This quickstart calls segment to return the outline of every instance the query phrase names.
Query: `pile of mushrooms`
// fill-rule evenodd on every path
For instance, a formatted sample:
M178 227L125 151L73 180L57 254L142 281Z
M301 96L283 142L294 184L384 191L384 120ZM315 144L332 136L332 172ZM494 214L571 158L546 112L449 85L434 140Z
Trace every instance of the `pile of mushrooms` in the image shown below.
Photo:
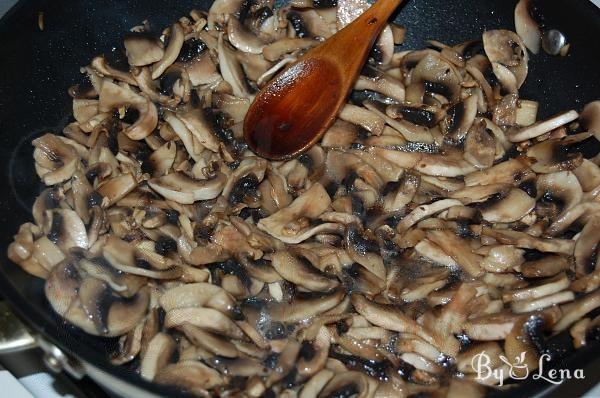
M537 121L537 103L518 96L528 72L528 52L520 36L508 30L485 31L481 40L454 45L433 42L424 50L393 52L405 29L392 24L384 31L349 100L321 142L296 159L274 163L254 156L242 139L242 121L256 92L284 67L347 24L368 6L363 0L293 0L288 7L273 9L273 1L216 0L208 12L194 10L158 35L144 24L126 34L123 49L95 57L85 71L84 82L71 88L74 121L60 135L49 133L33 140L36 172L47 187L33 205L33 222L22 225L8 251L10 259L31 274L46 279L45 291L51 307L68 322L93 335L119 338L119 348L111 360L116 364L134 363L142 378L204 396L243 397L402 397L417 394L454 397L481 396L502 381L495 378L477 379L470 359L485 350L500 368L500 356L515 358L523 352L530 371L536 368L541 353L560 354L549 341L565 334L572 347L581 347L600 323L590 312L600 306L600 268L598 264L600 232L600 102Z

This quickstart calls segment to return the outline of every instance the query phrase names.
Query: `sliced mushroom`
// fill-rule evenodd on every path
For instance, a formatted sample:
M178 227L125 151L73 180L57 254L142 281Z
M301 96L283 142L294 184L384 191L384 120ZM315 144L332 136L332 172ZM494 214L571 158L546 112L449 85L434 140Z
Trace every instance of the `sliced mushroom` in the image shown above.
M129 64L133 66L145 66L156 62L162 59L164 52L162 42L151 34L147 32L130 32L125 35L124 44Z
M148 343L149 345L141 362L140 371L140 375L147 380L153 380L158 372L167 365L176 347L175 341L168 335L164 333L159 333Z
M99 110L103 112L107 112L123 106L135 108L139 112L139 116L135 123L128 127L123 131L131 140L140 140L145 138L151 134L157 126L158 120L158 115L156 107L151 101L129 89L124 88L113 83L105 81L102 86L102 90L100 94Z
M225 175L218 172L214 178L205 180L196 180L191 178L184 174L175 172L158 178L150 179L148 183L156 192L168 199L183 204L193 204L195 201L213 199L220 195L227 179Z
M589 132L593 133L597 140L600 141L600 101L593 101L586 105L581 113L580 118L580 122Z
M243 337L243 333L233 321L221 312L210 308L194 307L188 308L175 308L168 311L165 317L165 327L170 328L177 327L186 323L196 326L203 329L230 337L239 339Z
M271 263L273 267L282 277L288 281L312 291L328 291L338 286L335 280L328 278L310 265L304 262L308 261L295 256L291 253L287 251L280 251L272 255L271 259Z
M511 189L505 196L497 199L491 199L481 204L482 206L481 213L484 220L491 222L502 222L507 223L516 221L522 218L527 214L534 209L536 203L535 200L522 190L518 189Z
M32 145L35 147L34 154L34 158L36 162L36 171L46 185L54 185L65 181L72 177L76 170L79 163L79 157L75 149L52 134L45 134L45 135L32 141Z
M486 31L483 35L483 43L486 54L492 64L497 63L501 70L507 70L511 72L515 79L516 87L518 90L524 82L528 72L528 54L524 44L520 37L516 33L506 30L492 30ZM498 78L502 79L503 75L497 74L498 70L494 70Z
M204 396L208 396L208 390L213 388L223 383L223 379L218 372L198 361L186 360L174 364L168 365L157 374L154 380L156 383L168 385L181 388L195 395Z
M334 232L338 230L337 224L327 223L310 228L308 221L317 217L323 213L329 206L331 202L329 196L321 184L317 183L301 195L287 207L266 218L259 221L257 225L260 229L281 240L286 243L299 243L319 232Z
M515 24L516 32L523 40L525 46L534 54L538 54L540 49L542 35L539 27L536 21L532 18L530 13L531 1L529 0L520 0L517 4L515 10Z
M572 111L565 112L554 116L546 120L537 122L529 126L517 131L513 134L509 134L508 138L512 142L519 142L538 137L564 125L568 124L577 119L579 115L576 111L572 110Z

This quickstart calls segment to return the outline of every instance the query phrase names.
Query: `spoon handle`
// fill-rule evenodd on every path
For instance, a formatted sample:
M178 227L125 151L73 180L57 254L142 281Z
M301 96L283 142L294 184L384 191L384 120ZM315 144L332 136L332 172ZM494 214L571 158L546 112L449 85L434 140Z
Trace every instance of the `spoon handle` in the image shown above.
M360 71L360 65L364 64L378 36L386 25L388 19L404 0L379 0L351 23L341 30L336 35L335 40L328 40L308 53L308 57L330 58L344 69L344 72L350 73L347 77L351 80L357 79L354 75Z

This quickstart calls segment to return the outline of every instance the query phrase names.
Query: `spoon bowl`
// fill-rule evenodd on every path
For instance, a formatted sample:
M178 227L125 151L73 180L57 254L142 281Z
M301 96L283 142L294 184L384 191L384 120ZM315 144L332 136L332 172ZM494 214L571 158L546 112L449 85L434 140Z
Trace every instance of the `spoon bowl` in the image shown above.
M401 4L403 0L379 0L353 22L320 45L307 52L302 58L291 65L277 76L261 90L250 107L244 122L244 136L249 147L260 156L274 160L283 160L295 157L306 151L317 142L334 122L352 89L374 43L393 11Z

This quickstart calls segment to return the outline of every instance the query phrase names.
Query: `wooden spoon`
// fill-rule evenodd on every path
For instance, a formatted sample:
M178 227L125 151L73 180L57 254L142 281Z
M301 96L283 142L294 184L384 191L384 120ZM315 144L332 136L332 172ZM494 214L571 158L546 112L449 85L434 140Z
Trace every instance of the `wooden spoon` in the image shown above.
M289 159L304 152L317 142L334 122L354 85L374 43L394 10L401 4L403 0L379 0L354 21L322 44L306 53L302 58L287 68L261 90L250 107L244 122L244 136L249 147L260 156L275 160Z

